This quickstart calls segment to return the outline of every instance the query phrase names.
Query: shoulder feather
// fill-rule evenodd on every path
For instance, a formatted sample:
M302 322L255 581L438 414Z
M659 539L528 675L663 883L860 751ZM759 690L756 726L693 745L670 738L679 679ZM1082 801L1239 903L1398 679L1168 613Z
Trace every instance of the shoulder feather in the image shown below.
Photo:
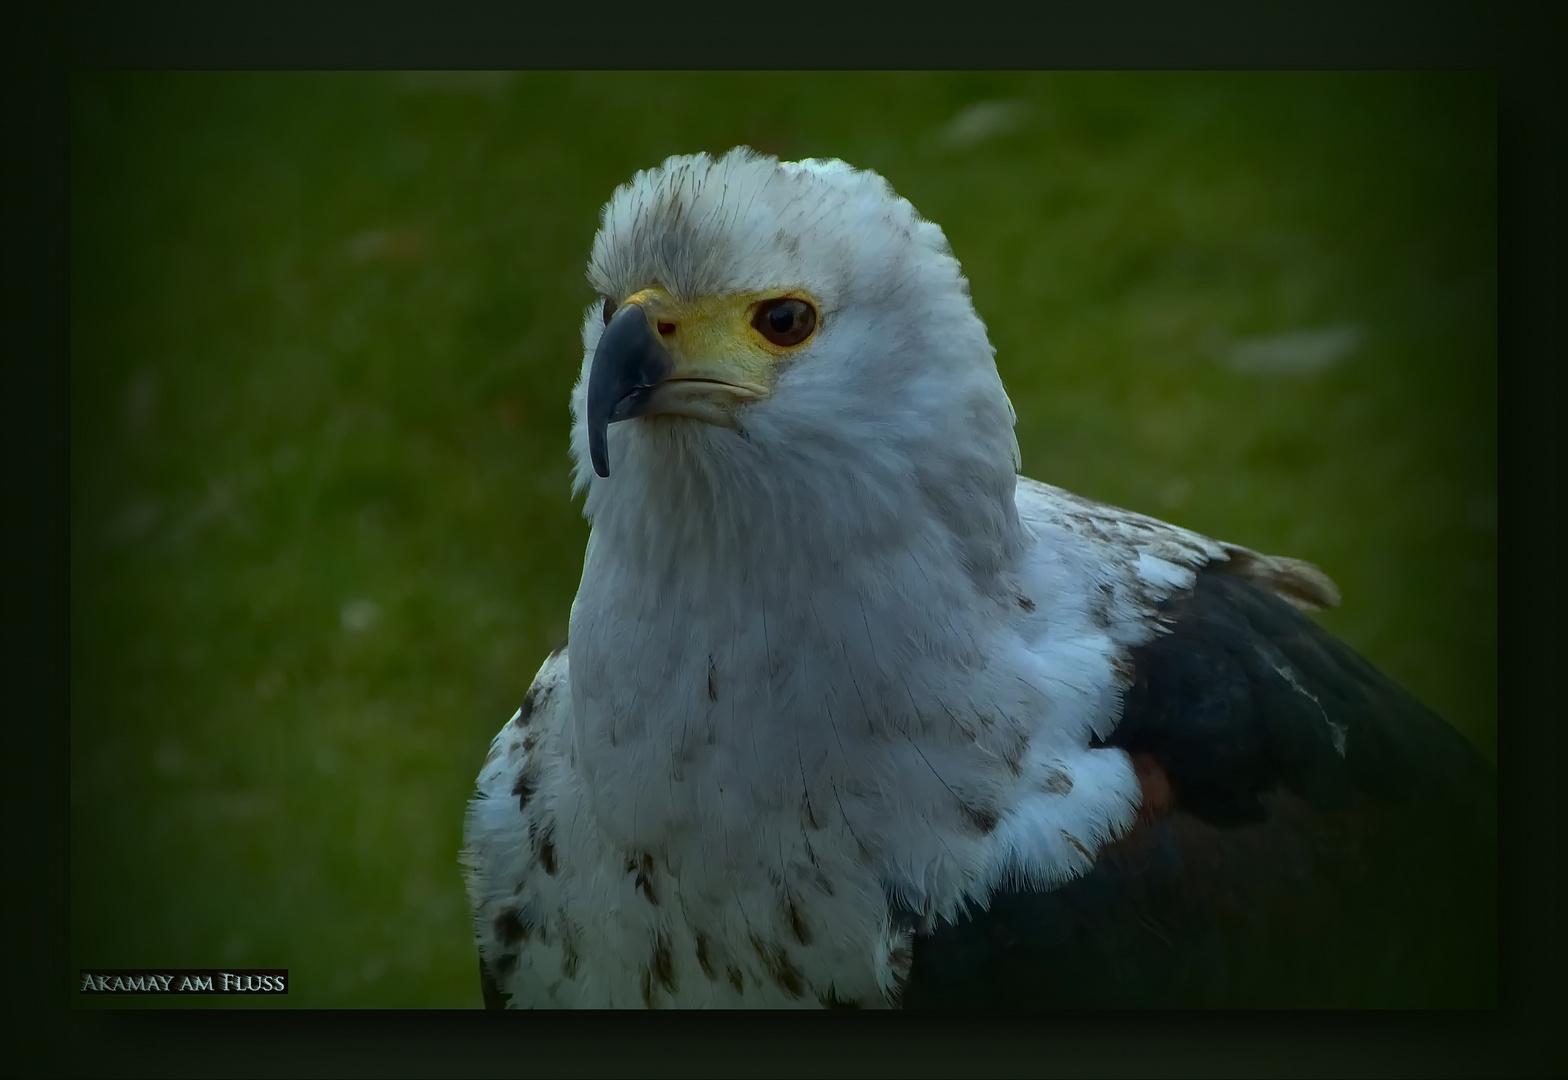
M1332 579L1315 565L1300 559L1266 555L1243 546L1214 539L1155 518L1085 498L1060 488L1019 476L1015 496L1021 519L1028 524L1054 526L1101 546L1107 558L1155 559L1192 572L1208 567L1257 583L1298 607L1311 611L1338 606L1341 594Z
M1494 770L1457 732L1290 604L1268 579L1232 573L1227 559L1158 605L1164 632L1128 651L1130 681L1116 729L1100 744L1125 750L1137 768L1143 801L1135 828L1100 850L1086 875L1052 890L1008 889L986 907L917 939L905 1004L991 1006L1489 1005L1496 994L1496 795Z

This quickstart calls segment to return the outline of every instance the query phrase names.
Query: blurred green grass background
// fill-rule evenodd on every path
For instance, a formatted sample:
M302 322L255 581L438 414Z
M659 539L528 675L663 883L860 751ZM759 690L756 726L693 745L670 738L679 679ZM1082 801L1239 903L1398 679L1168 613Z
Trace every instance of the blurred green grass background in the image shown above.
M1265 551L1313 559L1340 582L1346 603L1322 619L1493 754L1496 750L1496 99L1490 77L1464 74L121 74L81 76L73 83L71 141L71 808L73 961L83 966L288 966L291 1006L477 1006L480 1000L457 855L464 805L487 746L566 627L587 531L568 492L568 393L579 363L584 264L600 207L617 184L672 153L746 144L787 157L836 156L878 171L946 232L966 270L1016 408L1025 473Z

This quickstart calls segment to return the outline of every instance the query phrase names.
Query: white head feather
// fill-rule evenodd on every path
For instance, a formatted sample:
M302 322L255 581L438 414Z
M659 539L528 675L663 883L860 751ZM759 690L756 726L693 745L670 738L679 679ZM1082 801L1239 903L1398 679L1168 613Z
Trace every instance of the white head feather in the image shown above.
M683 298L801 288L820 300L818 333L779 371L773 395L743 408L738 431L699 423L612 425L609 438L616 474L601 480L589 468L584 417L588 372L603 327L598 303L583 318L583 373L573 396L576 487L590 489L584 512L598 531L632 530L638 544L663 537L672 554L706 550L717 558L778 565L778 557L807 564L850 551L874 552L906 539L911 514L934 511L957 531L955 557L978 573L994 573L1019 550L1012 494L1018 459L1012 413L983 324L971 304L966 281L940 227L924 219L879 176L831 159L784 163L738 148L715 160L705 154L673 157L619 188L605 208L587 274L594 288L614 302L651 285Z

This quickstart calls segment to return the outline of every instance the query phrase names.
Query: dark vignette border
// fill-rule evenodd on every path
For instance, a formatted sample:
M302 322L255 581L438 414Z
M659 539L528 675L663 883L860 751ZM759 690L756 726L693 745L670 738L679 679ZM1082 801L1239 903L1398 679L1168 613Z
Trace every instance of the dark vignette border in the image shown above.
M595 5L592 10L472 1L460 4L87 4L17 7L4 17L11 175L5 303L22 317L7 321L10 386L24 391L6 424L13 499L8 536L26 545L11 564L22 650L9 653L29 675L7 731L12 834L25 847L23 905L12 926L36 1020L17 1018L32 1037L19 1047L38 1075L286 1075L430 1075L487 1069L580 1075L671 1072L680 1075L900 1074L1427 1075L1545 1075L1540 1054L1561 1050L1560 1026L1546 979L1556 966L1556 854L1547 831L1556 721L1543 676L1552 669L1554 597L1531 603L1555 552L1546 525L1555 500L1555 253L1562 249L1555 165L1547 137L1561 130L1561 77L1553 69L1562 28L1539 4L1297 2L1288 5L1109 3L1044 9L910 6L868 11L802 6L707 18L691 3L669 8L651 24L647 6ZM89 68L622 67L884 68L1479 68L1499 71L1500 247L1500 642L1504 848L1504 1006L1495 1015L1253 1014L716 1017L599 1015L491 1017L457 1013L115 1013L72 1011L66 970L68 891L68 578L67 123L70 72ZM822 24L835 34L792 32Z

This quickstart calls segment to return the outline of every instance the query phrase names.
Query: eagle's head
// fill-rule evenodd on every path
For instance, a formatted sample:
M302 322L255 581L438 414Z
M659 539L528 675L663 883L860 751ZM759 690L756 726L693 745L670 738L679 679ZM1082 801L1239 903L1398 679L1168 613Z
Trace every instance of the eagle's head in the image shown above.
M643 519L671 509L684 518L750 518L763 530L823 513L895 519L916 509L968 517L1009 516L1017 456L1012 410L996 371L993 351L945 236L877 175L832 159L782 162L741 147L716 158L703 154L673 157L618 188L605 208L587 272L599 297L584 316L582 373L573 398L577 485L590 489L585 511L598 527L604 510L618 503Z

